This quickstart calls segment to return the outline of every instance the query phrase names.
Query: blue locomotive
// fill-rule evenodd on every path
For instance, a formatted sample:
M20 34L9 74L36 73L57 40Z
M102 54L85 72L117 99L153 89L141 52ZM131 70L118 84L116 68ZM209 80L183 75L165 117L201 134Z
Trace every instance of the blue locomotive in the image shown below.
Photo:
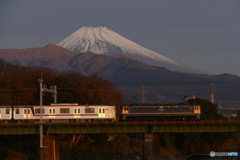
M166 104L144 104L140 105L125 105L121 106L122 115L121 116L121 120L124 121L162 121L167 120L165 121L170 121L177 120L175 121L188 120L199 120L200 118L201 110L200 105L192 105Z

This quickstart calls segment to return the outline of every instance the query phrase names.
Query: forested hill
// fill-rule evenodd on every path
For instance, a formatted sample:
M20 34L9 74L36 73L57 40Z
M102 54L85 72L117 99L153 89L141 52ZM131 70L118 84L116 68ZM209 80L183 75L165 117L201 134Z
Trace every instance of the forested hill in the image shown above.
M89 76L85 76L80 73L76 72L71 72L57 73L52 70L47 68L35 67L25 67L17 65L13 65L2 60L0 60L0 105L39 105L39 84L38 79L41 79L41 72L43 75L44 84L51 85L56 85L58 89L58 103L68 103L91 104L119 104L123 103L123 97L120 91L116 89L115 85L106 80L101 79L95 74ZM50 93L45 93L45 97L43 99L43 104L48 104L53 103L53 99Z

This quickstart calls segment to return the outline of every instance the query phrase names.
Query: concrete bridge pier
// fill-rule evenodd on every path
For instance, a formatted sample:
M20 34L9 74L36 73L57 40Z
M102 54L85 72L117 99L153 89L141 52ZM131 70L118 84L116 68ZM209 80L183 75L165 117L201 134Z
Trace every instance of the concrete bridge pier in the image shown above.
M156 159L160 157L160 153L159 140L159 135L154 133L145 133L143 139L143 160L149 160L153 159L157 158Z
M59 153L59 149L58 136L56 135L43 135L43 148L40 148L40 160L60 160Z

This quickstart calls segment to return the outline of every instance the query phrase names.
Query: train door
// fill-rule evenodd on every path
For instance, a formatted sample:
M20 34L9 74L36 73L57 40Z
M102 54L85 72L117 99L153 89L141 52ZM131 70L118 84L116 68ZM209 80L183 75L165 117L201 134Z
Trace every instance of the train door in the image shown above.
M102 108L102 117L105 117L105 108Z
M31 109L30 111L30 108L24 108L23 111L23 118L26 119L30 119L31 118L30 113Z
M27 109L25 107L23 110L23 118L26 119L27 119Z
M80 118L80 108L74 108L73 112L74 114L74 118Z
M49 108L49 118L51 118L51 119L56 117L56 109L54 108Z
M50 108L48 110L48 114L50 120L52 117L52 109Z
M27 114L28 112L27 117L29 120L31 117L31 110L32 109L28 108L28 111Z
M111 118L113 114L112 113L112 108L110 108L109 111L109 117Z
M78 112L77 108L75 108L73 109L74 117L75 118L79 117L78 116L77 110Z
M52 112L53 115L52 118L56 118L56 109L54 107L52 110L53 114Z
M80 119L80 108L78 108L78 116Z
M104 118L105 116L105 108L99 108L98 116Z
M99 110L98 115L98 117L102 117L102 108L97 109Z

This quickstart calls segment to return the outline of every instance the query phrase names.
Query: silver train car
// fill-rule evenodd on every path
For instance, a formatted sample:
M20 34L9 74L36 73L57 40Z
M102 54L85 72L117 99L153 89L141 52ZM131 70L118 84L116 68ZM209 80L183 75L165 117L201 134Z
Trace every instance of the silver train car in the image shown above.
M96 121L94 122L101 121L115 121L116 119L116 110L114 105L76 105L60 104L62 105L57 104L57 105L42 106L42 118L44 122L89 122ZM34 106L28 105L30 106L6 106L2 107L1 111L1 116L0 120L13 120L18 122L35 121L39 121L40 119L40 106Z
M10 106L0 106L0 120L3 121L8 121L12 119L12 107Z
M156 104L158 105L150 104L146 104L141 105L129 105L121 106L122 115L121 119L124 121L163 121L165 120L170 121L174 120L178 121L185 120L200 120L201 110L200 105L188 105L168 104Z

